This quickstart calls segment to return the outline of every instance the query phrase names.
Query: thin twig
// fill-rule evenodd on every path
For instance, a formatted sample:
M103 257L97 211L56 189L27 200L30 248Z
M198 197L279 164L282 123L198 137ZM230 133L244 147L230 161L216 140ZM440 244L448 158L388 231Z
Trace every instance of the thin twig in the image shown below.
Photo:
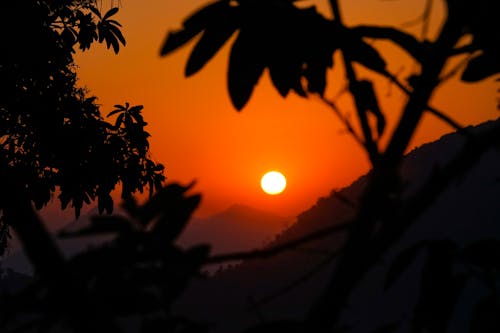
M470 137L472 135L462 126L450 117L443 112L426 104L425 109L438 118L445 122L460 133ZM410 96L412 92L395 77L395 76L388 72L387 71L384 75L401 90L407 95Z
M353 28L350 30L362 37L365 37L379 39L387 39L392 41L396 44L402 48L410 55L418 61L421 62L424 56L424 45L413 36L409 34L391 27L379 26L372 26L362 25Z
M472 53L479 50L476 43L471 43L460 47L455 48L450 52L450 56L462 55L464 53Z
M351 223L351 221L341 223L319 229L304 236L278 245L263 249L249 251L245 251L222 254L213 256L207 259L204 264L209 264L220 263L228 261L243 260L251 260L267 258L281 253L288 250L293 249L303 244L304 244L326 238L336 233L347 231Z
M422 22L422 26L421 37L423 41L427 37L430 23L430 19L432 6L432 0L427 0L426 4L425 5L423 13L418 16L418 17L402 23L400 25L401 28L408 27L419 24L421 22Z
M362 147L366 148L365 144L360 136L357 134L352 125L349 121L342 113L335 103L334 101L330 101L325 97L320 95L316 95L319 96L320 101L330 107L330 108L342 122L348 131L353 137Z
M373 166L379 162L380 156L379 147L374 139L369 122L368 122L366 105L362 104L363 93L360 88L360 83L357 78L349 53L344 49L341 48L341 56L345 70L345 75L349 84L349 89L353 97L358 119L360 123L363 136L364 147ZM334 22L340 30L345 29L345 28L341 14L338 9L338 5L335 1L331 0L330 3L333 9L334 18L335 18Z
M439 79L440 83L443 83L450 79L454 76L467 65L467 63L476 55L474 54L469 54L468 56L463 59L447 73L446 73Z
M422 18L423 23L422 26L422 33L421 37L424 41L427 37L430 23L430 19L432 6L433 0L427 0L424 10Z

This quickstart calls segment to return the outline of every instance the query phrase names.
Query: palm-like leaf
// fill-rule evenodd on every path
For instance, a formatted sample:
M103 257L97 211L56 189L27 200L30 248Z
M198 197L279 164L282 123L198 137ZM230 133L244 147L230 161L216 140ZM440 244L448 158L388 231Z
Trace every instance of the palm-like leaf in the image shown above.
M231 101L237 110L241 110L249 100L254 88L265 68L269 68L272 81L281 95L285 96L292 90L303 96L307 95L302 84L302 78L308 79L308 91L323 94L326 86L326 70L333 65L332 55L338 45L335 38L326 40L321 38L331 35L335 28L330 21L321 16L314 8L299 8L294 6L294 1L289 0L261 1L246 1L242 0L235 2L221 0L205 7L194 14L185 21L181 30L169 33L161 50L161 55L167 55L185 44L199 33L204 33L194 48L187 62L185 74L189 76L199 71L229 39L239 29L239 33L231 49L228 73L228 85Z
M108 18L114 15L118 12L118 8L115 7L110 9L102 18L97 25L98 35L98 39L101 44L104 40L108 49L112 47L114 52L117 54L120 48L120 42L123 46L127 45L125 39L120 29L121 25L116 21Z

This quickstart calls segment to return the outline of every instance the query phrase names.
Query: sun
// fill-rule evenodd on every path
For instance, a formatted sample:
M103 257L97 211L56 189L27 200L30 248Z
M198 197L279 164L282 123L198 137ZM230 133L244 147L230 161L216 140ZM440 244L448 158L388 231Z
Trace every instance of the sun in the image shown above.
M262 177L261 182L261 186L264 192L271 195L276 195L282 193L286 187L286 179L283 174L277 171L269 171Z

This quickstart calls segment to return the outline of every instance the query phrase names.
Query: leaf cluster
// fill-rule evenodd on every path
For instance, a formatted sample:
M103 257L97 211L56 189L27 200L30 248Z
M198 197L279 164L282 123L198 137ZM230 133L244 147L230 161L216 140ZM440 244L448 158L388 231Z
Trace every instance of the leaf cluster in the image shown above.
M199 36L186 64L185 75L189 77L201 70L216 53L236 34L231 47L227 77L229 94L234 107L239 111L245 106L263 72L267 67L275 89L285 98L291 90L304 98L310 93L325 94L327 72L333 65L333 53L340 49L348 59L393 80L394 76L387 72L385 61L367 39L389 40L407 52L419 63L426 61L430 42L426 40L420 41L412 35L391 27L363 26L347 27L339 24L338 20L325 18L312 7L298 7L295 0L260 1L256 0L218 0L201 8L184 21L181 29L169 32L160 51L161 56L167 55ZM498 24L495 12L491 10L492 1L482 0L478 3L459 0L448 0L449 17L459 25L464 35L471 34L474 42L456 53L470 53L476 55L467 63L461 79L468 82L478 81L500 72L497 59L499 55ZM407 84L413 87L415 77L409 76Z
M61 238L75 238L85 236L108 235L112 239L98 247L80 253L67 262L66 275L55 276L54 280L61 284L54 289L42 279L35 279L32 284L17 294L3 295L0 305L0 324L3 332L23 331L32 327L45 327L47 333L61 325L70 328L77 324L73 311L83 311L87 321L95 321L86 310L79 307L79 302L94 307L110 321L114 322L121 318L132 318L139 315L141 332L156 332L160 330L168 332L206 332L209 326L204 323L196 323L172 313L171 308L172 303L185 289L193 278L203 278L200 268L208 256L210 248L208 245L199 245L184 249L179 248L174 242L183 230L194 211L200 203L201 196L197 194L189 195L185 193L193 186L183 186L176 184L170 184L160 189L146 204L140 205L131 198L124 203L127 216L96 216L89 225L75 231L58 233ZM60 293L73 293L62 301ZM73 281L69 284L64 279L69 277Z
M110 195L117 184L121 183L123 197L148 188L151 193L164 182L163 166L150 159L148 133L144 130L145 122L125 128L116 128L104 119L96 97L90 96L87 90L78 86L75 63L73 58L76 46L85 51L95 42L106 43L116 54L125 42L118 22L113 19L119 9L113 8L102 15L97 8L96 1L75 0L71 1L41 1L21 0L0 3L0 43L5 46L0 55L0 183L5 183L5 177L16 180L17 187L24 188L38 210L46 205L57 192L62 208L73 207L77 218L83 205L97 199L100 212L113 212L113 201ZM142 106L130 107L135 117L141 117ZM0 210L4 210L2 196L10 195L3 190L0 194Z

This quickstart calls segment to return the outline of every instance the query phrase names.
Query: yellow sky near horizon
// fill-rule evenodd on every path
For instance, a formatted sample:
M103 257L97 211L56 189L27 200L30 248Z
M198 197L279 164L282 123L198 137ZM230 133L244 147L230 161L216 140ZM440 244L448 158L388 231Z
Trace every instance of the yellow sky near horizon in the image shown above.
M122 23L127 46L117 55L97 44L91 51L78 54L76 58L80 83L97 96L105 114L109 112L114 104L144 104L144 116L151 134L151 148L154 159L165 164L167 180L188 183L195 178L197 182L195 189L204 195L198 215L209 215L237 203L258 207L286 216L296 215L313 205L319 197L328 195L332 189L346 186L370 169L369 164L363 151L345 131L343 125L327 107L313 97L306 99L291 94L284 100L272 87L267 74L261 78L248 104L240 113L231 106L226 84L228 44L199 73L189 78L184 78L184 67L194 42L166 57L159 57L159 50L168 31L180 28L184 18L206 2L202 0L176 1L151 1L124 0L116 19ZM473 86L451 80L438 89L432 101L432 105L451 114L461 124L476 124L499 116L496 109L497 87L491 78ZM340 3L348 24L383 24L399 26L416 18L423 11L424 1L412 0L386 1L374 0L344 1ZM376 85L392 130L399 115L399 110L406 97L384 80L377 80ZM436 139L452 129L427 115L411 144L411 148ZM282 195L267 196L259 187L260 177L270 169L280 170L287 177L288 187ZM414 69L404 53L382 42L375 44L389 60L389 69L403 77ZM335 96L345 84L338 62L329 75L328 97ZM443 7L439 0L436 4L431 24L435 33L443 14ZM339 102L345 112L352 112L347 96ZM328 11L327 1L317 1L320 11ZM407 28L418 32L418 25ZM110 4L103 0L104 7Z

